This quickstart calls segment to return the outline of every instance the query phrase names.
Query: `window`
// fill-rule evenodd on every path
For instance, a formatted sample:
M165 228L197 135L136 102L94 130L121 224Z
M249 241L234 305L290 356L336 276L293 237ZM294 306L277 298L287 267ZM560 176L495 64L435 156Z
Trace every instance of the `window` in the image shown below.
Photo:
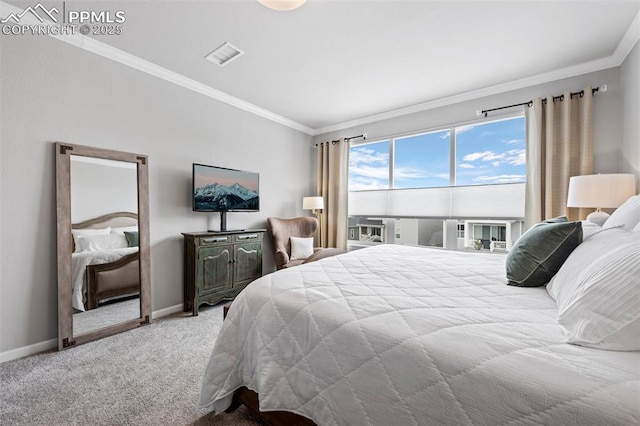
M390 188L389 181L389 140L355 145L350 146L349 161L349 191L361 190L384 189Z
M505 119L468 125L453 126L447 129L359 144L350 146L349 175L349 191L389 189L407 189L514 183L522 183L526 181L525 136L525 122L524 115ZM455 151L455 162L450 158Z
M464 237L464 224L457 224L457 237L461 239L465 238Z
M516 117L511 119L495 121L474 125L455 127L456 158L455 185L478 185L502 183L517 183L526 181L525 140L525 128L524 117Z
M450 133L448 130L394 139L394 152L393 189L407 188L441 187L450 185Z

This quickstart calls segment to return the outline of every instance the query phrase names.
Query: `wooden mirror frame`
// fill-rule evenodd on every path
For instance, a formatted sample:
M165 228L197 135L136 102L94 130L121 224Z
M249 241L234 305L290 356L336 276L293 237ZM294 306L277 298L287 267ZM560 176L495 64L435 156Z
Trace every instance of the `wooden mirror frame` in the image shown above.
M151 319L149 207L148 178L148 158L144 155L97 148L59 142L55 142L56 172L57 251L58 307L58 350L62 350L138 327L150 323ZM138 224L139 242L140 306L140 317L129 320L77 336L73 336L72 276L71 253L70 249L73 245L71 215L71 155L89 157L133 163L137 165Z

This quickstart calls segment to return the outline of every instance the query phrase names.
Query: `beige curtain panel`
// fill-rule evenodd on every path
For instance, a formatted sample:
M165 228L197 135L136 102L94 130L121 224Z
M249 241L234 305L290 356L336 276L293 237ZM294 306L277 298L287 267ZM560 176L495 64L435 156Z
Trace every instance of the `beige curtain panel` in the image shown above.
M539 221L566 214L570 220L581 220L587 212L581 209L566 208L569 177L593 173L593 94L590 86L583 90L582 95L572 95L567 91L559 98L547 97L545 104L540 97L533 100L533 106L526 109L527 143L526 152L527 160L527 176L525 200L525 227L529 228Z
M325 208L319 218L320 224L320 247L335 247L347 250L347 210L348 188L348 167L349 145L344 139L334 142L325 142L317 145L317 193L323 197Z

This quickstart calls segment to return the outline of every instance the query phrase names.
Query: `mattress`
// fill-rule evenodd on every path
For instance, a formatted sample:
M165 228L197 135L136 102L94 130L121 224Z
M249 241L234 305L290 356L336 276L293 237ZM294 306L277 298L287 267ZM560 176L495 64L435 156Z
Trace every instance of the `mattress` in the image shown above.
M556 305L543 288L507 287L503 254L460 252L383 244L272 273L253 282L235 299L216 341L201 387L200 409L222 411L230 405L233 392L243 385L258 393L262 411L287 410L307 417L320 425L590 425L627 425L640 423L640 353L607 351L566 344L556 321Z

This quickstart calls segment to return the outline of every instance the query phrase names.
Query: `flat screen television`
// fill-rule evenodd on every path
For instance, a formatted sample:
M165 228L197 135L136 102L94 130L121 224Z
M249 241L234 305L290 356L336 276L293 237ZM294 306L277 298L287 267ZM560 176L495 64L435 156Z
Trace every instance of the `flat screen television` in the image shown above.
M192 177L192 205L193 211L202 212L221 212L221 222L220 231L226 231L226 212L259 212L259 174L252 172L194 163Z

